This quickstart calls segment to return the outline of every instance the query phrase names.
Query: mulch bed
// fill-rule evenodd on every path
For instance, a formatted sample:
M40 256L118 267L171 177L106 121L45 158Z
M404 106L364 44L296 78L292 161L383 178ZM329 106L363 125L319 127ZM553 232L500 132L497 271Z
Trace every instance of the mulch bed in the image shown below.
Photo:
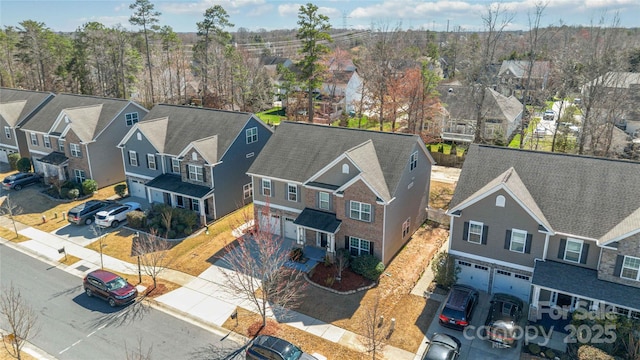
M335 266L327 266L322 263L318 263L309 276L309 280L324 287L330 288L334 290L343 292L358 289L373 284L373 281L367 279L360 275L355 273L351 269L346 269L342 271L341 281L335 280L337 270Z

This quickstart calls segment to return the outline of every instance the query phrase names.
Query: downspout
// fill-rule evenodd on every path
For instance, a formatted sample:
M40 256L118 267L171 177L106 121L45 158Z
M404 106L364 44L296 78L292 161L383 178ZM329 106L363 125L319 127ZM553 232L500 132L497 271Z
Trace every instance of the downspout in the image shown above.
M387 263L383 260L385 260L385 249L386 229L386 224L387 218L386 216L387 204L385 201L385 203L383 206L383 228L382 245L382 249L381 253L383 261L383 263Z
M447 252L450 253L452 242L452 235L454 223L454 216L450 216L450 229L449 234L448 247Z
M85 152L87 157L87 161L90 174L90 177L88 178L95 180L93 176L91 162L89 152L88 144L83 144L85 147Z
M548 249L549 238L549 234L547 233L545 236L545 242L543 252L543 256L542 261L546 261Z

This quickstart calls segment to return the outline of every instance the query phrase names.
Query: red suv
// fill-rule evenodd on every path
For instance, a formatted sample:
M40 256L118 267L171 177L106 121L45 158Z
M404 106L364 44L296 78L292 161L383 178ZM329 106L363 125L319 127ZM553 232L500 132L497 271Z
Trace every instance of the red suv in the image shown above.
M88 297L96 296L108 301L109 305L113 307L126 304L135 300L138 293L137 289L123 278L111 272L103 270L96 270L86 275L83 281L84 290Z

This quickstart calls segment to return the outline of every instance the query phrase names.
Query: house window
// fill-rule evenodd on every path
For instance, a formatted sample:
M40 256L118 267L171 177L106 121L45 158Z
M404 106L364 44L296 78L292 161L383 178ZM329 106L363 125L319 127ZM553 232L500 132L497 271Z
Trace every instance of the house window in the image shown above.
M63 153L65 152L65 141L61 139L59 139L58 142L59 151Z
M629 256L625 256L622 268L621 275L622 278L633 280L640 281L640 258L637 258Z
M198 199L191 199L191 209L196 212L199 212L200 210L200 203Z
M191 157L193 161L197 161L198 159L198 154L195 152L193 152Z
M262 195L267 196L271 196L271 180L269 179L262 179L261 181Z
M371 205L369 204L359 202L355 201L350 201L350 218L368 222L371 221Z
M253 127L246 130L246 143L249 144L253 143L258 141L258 131L257 127Z
M176 207L180 208L184 208L184 198L182 196L178 195L177 197L176 195Z
M418 157L418 153L417 151L413 153L412 153L410 157L410 171L412 171L417 167Z
M37 134L33 133L31 133L30 136L31 140L31 144L35 146L38 146L38 141Z
M7 139L10 139L11 138L11 134L10 127L6 126L4 128L5 135Z
M473 243L480 244L482 243L483 229L483 224L478 222L470 221L469 224L468 237L468 241Z
M194 181L203 182L204 180L203 171L203 167L199 166L192 165L188 165L189 173L189 179Z
M349 250L352 256L358 256L366 254L370 254L371 245L370 241L365 240L354 237L349 237Z
M509 250L511 251L523 253L525 252L525 247L527 235L527 233L528 232L519 230L513 229L511 233L511 238Z
M330 202L329 193L323 192L319 192L319 208L325 210L329 210L330 208Z
M75 180L77 183L81 183L85 181L86 179L85 171L76 169L74 171Z
M81 157L82 155L79 144L72 144L74 143L70 144L70 151L72 156L75 157Z
M126 126L129 127L133 125L139 121L137 112L133 112L135 113L127 113L125 114Z
M567 239L565 250L564 259L567 261L579 263L581 259L580 259L582 251L583 244L583 240Z
M45 135L44 137L43 135L43 142L45 147L47 148L51 148L51 146L50 137Z
M347 164L343 164L342 167L342 173L345 174L349 174L350 168L349 170L349 165Z
M172 168L172 172L175 173L179 174L180 172L180 162L178 159L174 158L172 158L171 161Z
M402 238L404 238L409 235L410 229L410 218L409 218L403 223L402 228Z
M148 168L152 170L156 170L156 162L155 155L153 154L147 154L147 162Z
M248 198L252 197L253 194L252 183L248 183L248 184L243 185L243 193L244 199L248 199Z
M137 140L140 141L142 140L142 135L139 131L136 135Z
M288 194L288 200L296 202L297 200L297 186L294 184L287 184Z
M132 166L138 166L137 152L133 151L134 150L129 150L128 155L129 153L129 164Z

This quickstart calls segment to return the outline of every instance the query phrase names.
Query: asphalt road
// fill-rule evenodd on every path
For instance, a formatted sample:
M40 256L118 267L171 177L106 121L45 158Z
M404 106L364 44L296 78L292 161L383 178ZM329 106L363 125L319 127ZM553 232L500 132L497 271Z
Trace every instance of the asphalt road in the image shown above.
M80 278L4 245L0 245L0 289L13 284L27 300L37 315L37 333L28 340L57 359L143 359L138 353L145 355L150 352L150 359L234 359L228 355L235 350L241 352L241 346L223 335L215 333L154 308L143 302L138 302L125 307L112 308L104 301L86 296L83 291ZM9 328L0 315L0 328Z

